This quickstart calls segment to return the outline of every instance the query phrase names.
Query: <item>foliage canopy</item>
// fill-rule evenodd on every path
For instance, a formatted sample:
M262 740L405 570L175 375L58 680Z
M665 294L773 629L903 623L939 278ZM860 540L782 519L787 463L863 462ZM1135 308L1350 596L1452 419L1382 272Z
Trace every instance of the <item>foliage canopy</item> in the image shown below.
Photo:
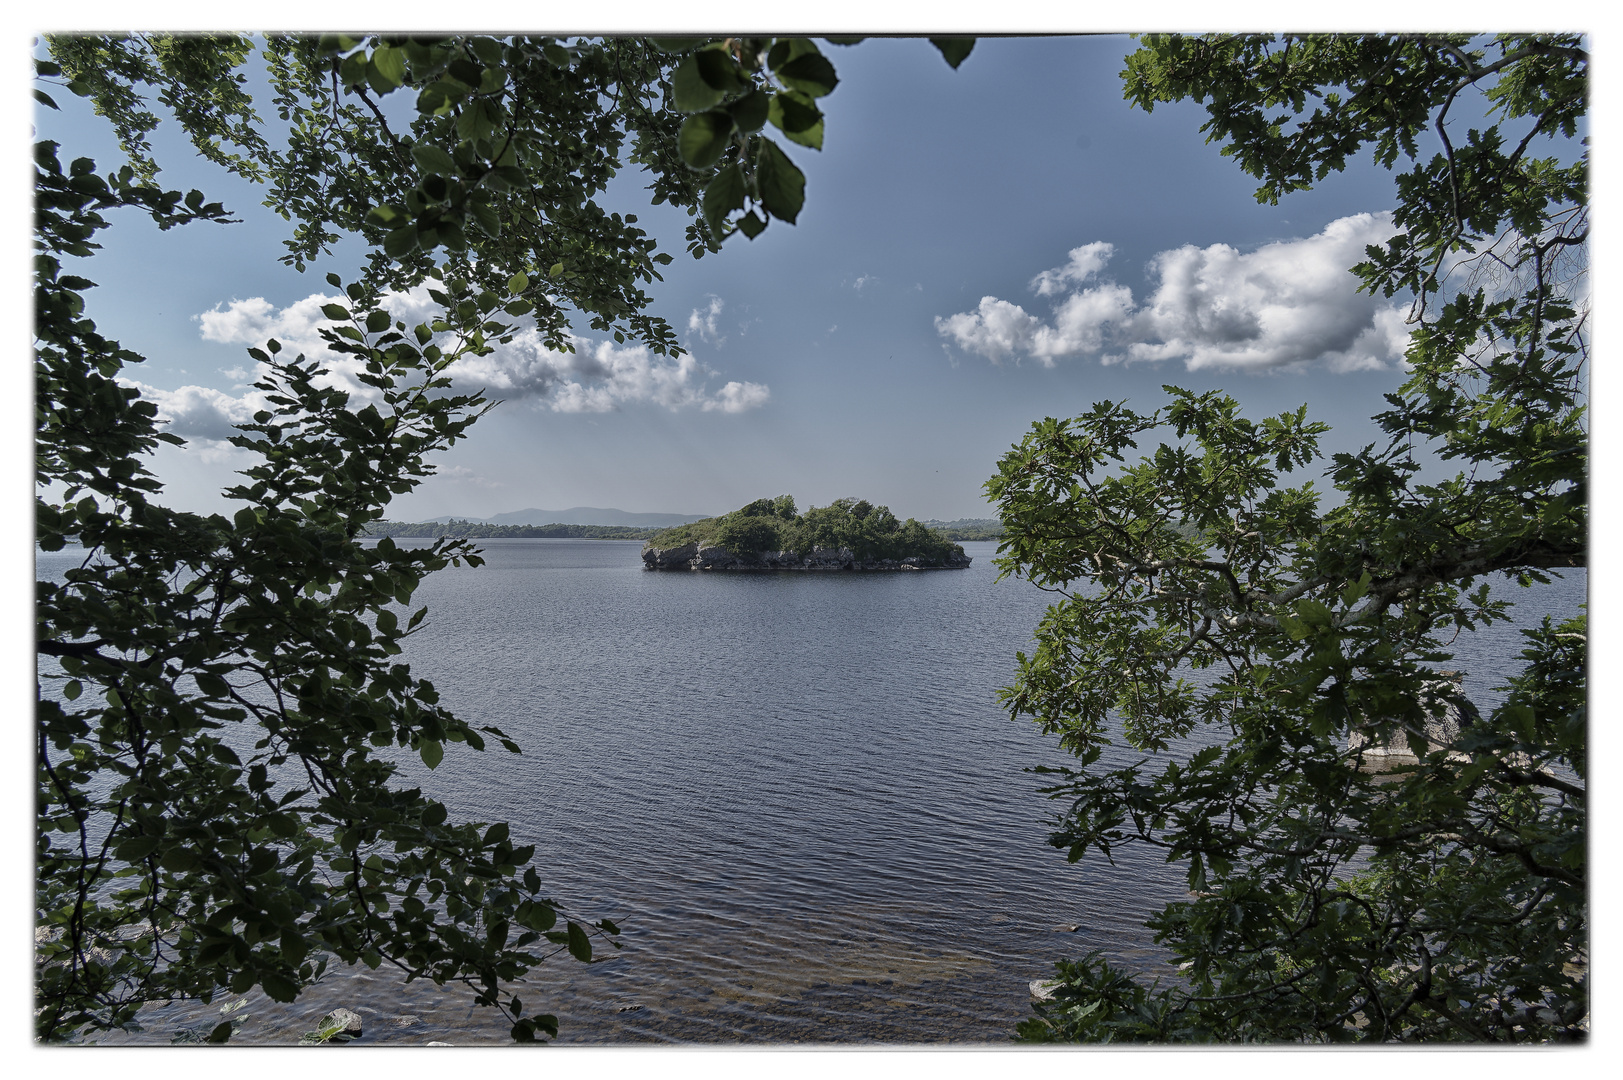
M1382 166L1412 163L1396 180L1395 236L1353 269L1365 291L1412 297L1409 376L1376 418L1380 440L1325 462L1305 409L1253 422L1228 395L1167 388L1172 403L1148 415L1109 401L1074 419L1040 421L987 482L1007 529L1000 566L1058 594L1004 699L1012 716L1031 716L1081 760L1048 790L1064 808L1051 840L1073 859L1149 847L1186 866L1190 899L1169 904L1149 922L1184 971L1148 986L1094 956L1060 964L1057 997L1019 1027L1030 1041L1540 1041L1582 1038L1587 1028L1585 619L1579 617L1525 632L1524 668L1506 677L1502 704L1439 745L1437 723L1458 691L1437 676L1457 632L1507 619L1509 603L1488 589L1495 574L1526 585L1586 562L1587 151L1563 159L1585 110L1587 56L1577 35L1358 37L1147 36L1123 73L1128 100L1144 108L1189 97L1207 104L1209 137L1259 181L1262 202L1311 186L1368 146ZM1415 764L1378 770L1369 752L1386 744L1411 751ZM1459 135L1459 111L1482 100L1494 122ZM1130 765L1101 767L1103 748L1119 741L1143 754ZM1334 499L1288 474L1324 467ZM1129 465L1141 437L1177 437ZM1430 132L1441 149L1424 159L1419 139ZM1532 150L1569 139L1543 159Z

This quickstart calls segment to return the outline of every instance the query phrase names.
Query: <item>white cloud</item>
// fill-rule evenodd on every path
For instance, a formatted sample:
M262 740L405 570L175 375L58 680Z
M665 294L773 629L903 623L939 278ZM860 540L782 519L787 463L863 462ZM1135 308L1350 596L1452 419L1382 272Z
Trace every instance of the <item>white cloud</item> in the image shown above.
M1356 291L1357 280L1347 271L1365 258L1365 245L1382 243L1395 232L1388 213L1357 215L1333 221L1314 237L1268 244L1248 254L1219 243L1203 249L1190 245L1156 254L1147 268L1158 284L1144 303L1136 305L1130 288L1111 282L1086 284L1099 277L1114 249L1101 241L1073 249L1066 264L1034 276L1029 287L1040 297L1056 297L1050 323L1013 304L988 295L976 310L934 320L939 333L965 351L979 354L997 363L1026 356L1050 367L1060 357L1099 353L1103 362L1182 360L1188 369L1214 368L1258 370L1318 360L1335 372L1383 367L1401 358L1408 341L1402 309Z
M770 395L769 388L761 383L730 381L711 399L704 401L702 407L707 411L718 410L729 413L739 413L764 405Z
M466 390L485 389L495 398L530 398L557 412L608 412L630 404L649 403L674 411L692 407L740 411L726 406L737 398L729 396L726 386L719 394L708 394L703 385L710 372L689 353L675 359L656 355L643 346L573 339L575 353L549 350L532 330L518 334L513 342L484 357L465 356L449 369L457 388Z
M1031 280L1029 287L1040 296L1050 296L1062 291L1067 283L1079 285L1102 270L1114 253L1114 245L1106 242L1096 242L1070 250L1069 261L1065 266L1042 272Z
M492 489L504 486L501 482L490 480L466 467L459 465L455 466L441 466L436 469L436 476L450 479L459 483L487 489Z
M243 452L228 442L237 433L234 425L251 421L254 412L268 407L260 391L251 391L241 397L235 397L212 388L190 385L173 390L162 390L134 380L120 379L120 383L138 390L142 398L156 405L162 430L185 438L192 449L200 454L205 462L214 463Z
M865 274L856 278L852 283L852 287L860 292L868 285L877 281L876 276Z
M938 332L951 338L964 351L980 353L997 364L1017 353L1028 351L1035 332L1041 325L1040 320L1026 313L1023 308L991 296L983 296L976 312L956 314L947 318L937 317L935 322Z
M468 393L482 388L495 398L531 400L556 412L604 412L639 404L651 404L675 411L688 408L738 413L766 402L769 390L760 384L731 382L712 394L705 385L714 372L688 354L675 358L660 356L639 345L624 345L572 336L573 352L548 349L535 329L523 329L486 356L466 356L447 369L456 390ZM315 294L278 310L261 297L235 301L198 316L205 340L259 346L272 336L283 344L285 353L319 356L329 371L326 381L347 391L360 400L376 400L376 392L355 378L361 367L352 357L326 352L319 330L332 324L321 314L322 305L342 301L340 296ZM438 309L423 286L406 293L385 296L384 307L409 326L425 320ZM712 297L707 316L695 311L689 325L701 327L701 336L714 336L723 301ZM235 400L216 391L205 391L224 401Z
M350 355L329 352L319 330L335 325L322 314L322 305L340 303L347 307L350 303L343 295L317 293L278 309L263 297L236 300L195 316L204 340L225 344L237 344L263 348L267 339L275 338L283 347L283 355L319 358L329 373L324 383L338 387L361 401L378 401L379 393L356 378L364 368L363 362ZM425 285L404 293L388 294L383 302L392 315L410 325L426 320L436 308ZM261 374L256 364L254 370L245 374L236 369L231 376L247 383Z
M695 309L691 312L688 322L689 333L695 334L708 343L718 344L726 339L718 331L718 319L724 307L724 300L711 294L708 306L702 313L700 309Z

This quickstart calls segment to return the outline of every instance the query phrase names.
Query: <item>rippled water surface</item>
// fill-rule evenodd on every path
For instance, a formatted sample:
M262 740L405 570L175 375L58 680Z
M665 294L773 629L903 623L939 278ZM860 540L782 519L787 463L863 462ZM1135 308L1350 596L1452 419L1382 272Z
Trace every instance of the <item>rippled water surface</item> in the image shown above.
M644 572L636 541L486 540L486 566L432 575L417 596L431 608L426 631L408 641L407 658L460 716L501 727L524 747L523 756L451 746L437 771L413 767L410 778L469 818L511 821L516 842L537 844L537 864L553 895L578 917L614 919L623 931L623 950L589 967L560 957L532 976L526 1007L559 1015L562 1042L1004 1042L1029 1008L1028 981L1049 975L1054 959L1100 949L1130 968L1157 969L1165 960L1140 923L1151 910L1184 893L1182 871L1132 850L1118 862L1070 864L1044 841L1053 810L1026 767L1069 760L1029 722L1010 722L995 704L1048 599L1019 580L996 581L993 543L966 543L971 569L911 573L738 575ZM335 1005L363 1014L366 1043L506 1042L505 1028L468 993L345 968L288 1007L251 994L239 1042L291 1042ZM1469 692L1483 705L1519 646L1512 630L1483 631L1459 649ZM1524 625L1546 611L1575 614L1585 580L1581 571L1545 590L1513 590ZM147 1010L147 1041L213 1016L209 1006Z

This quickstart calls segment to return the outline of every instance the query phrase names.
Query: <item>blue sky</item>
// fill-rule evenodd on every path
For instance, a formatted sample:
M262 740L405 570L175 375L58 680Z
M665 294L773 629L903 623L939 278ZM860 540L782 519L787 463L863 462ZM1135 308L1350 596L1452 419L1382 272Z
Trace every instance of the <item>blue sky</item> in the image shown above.
M439 462L441 474L390 508L394 520L590 505L637 511L720 513L758 497L792 493L803 507L851 494L889 505L900 517L992 517L980 486L1035 419L1075 414L1108 397L1148 410L1163 401L1162 383L1229 390L1254 418L1302 405L1333 427L1326 450L1353 449L1374 437L1368 418L1401 381L1402 305L1358 295L1346 268L1385 233L1393 176L1363 157L1316 188L1269 207L1254 201L1255 181L1202 140L1203 109L1186 103L1145 114L1122 101L1119 74L1133 42L1122 36L983 40L955 73L924 40L871 40L854 47L825 46L842 80L828 99L825 150L792 149L807 178L807 204L796 227L776 222L753 244L739 236L698 262L683 254L680 215L645 203L640 173L622 173L606 202L638 216L676 258L651 295L692 351L685 367L604 342L580 324L582 365L520 349L463 376L506 400ZM104 235L105 249L90 262L90 312L104 330L149 359L131 372L192 444L156 459L174 506L212 511L245 458L222 442L229 421L250 411L247 347L271 333L285 341L312 340L326 271L352 276L360 263L353 248L301 275L275 262L287 225L262 207L253 188L196 159L185 142L161 129L156 141L167 187L198 186L245 219L239 226L193 226L162 234L131 216ZM38 134L107 168L119 159L106 123L65 92L62 113L38 112Z

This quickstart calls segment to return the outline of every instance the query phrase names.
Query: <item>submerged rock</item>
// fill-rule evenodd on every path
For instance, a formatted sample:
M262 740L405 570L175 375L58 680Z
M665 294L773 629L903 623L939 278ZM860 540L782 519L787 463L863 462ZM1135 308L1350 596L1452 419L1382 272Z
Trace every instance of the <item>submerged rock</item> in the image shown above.
M1034 1001L1049 1001L1054 999L1055 992L1061 984L1056 980L1032 980L1029 984L1030 995Z
M1463 675L1457 671L1439 670L1424 690L1420 705L1427 714L1421 732L1430 754L1448 748L1450 760L1468 760L1470 756L1453 749L1465 728L1480 720L1480 714L1475 706L1462 692ZM1355 729L1347 735L1347 749L1358 753L1362 760L1360 767L1370 771L1382 771L1393 766L1418 763L1418 759L1408 743L1405 731L1401 727L1384 740Z
M339 1034L351 1038L361 1036L363 1029L363 1021L361 1016L348 1009L340 1008L334 1010L323 1017L319 1026L320 1030L336 1029Z

